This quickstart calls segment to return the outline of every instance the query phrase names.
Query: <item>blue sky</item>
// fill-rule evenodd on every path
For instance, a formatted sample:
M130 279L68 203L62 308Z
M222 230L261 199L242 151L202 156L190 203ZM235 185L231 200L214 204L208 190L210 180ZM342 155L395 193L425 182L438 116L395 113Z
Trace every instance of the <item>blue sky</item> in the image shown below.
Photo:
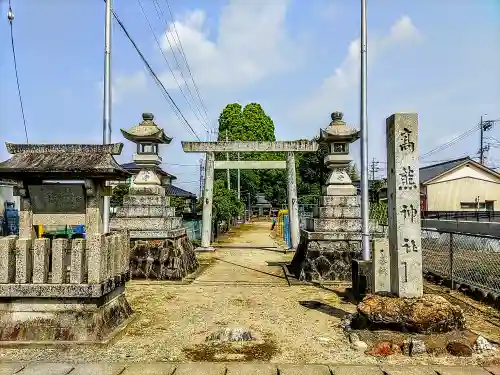
M329 121L329 114L335 110L344 111L347 122L359 127L359 1L335 0L288 1L284 0L170 0L182 44L210 118L211 125L216 126L218 114L227 103L259 101L275 122L277 138L283 140L314 137ZM368 100L370 157L385 162L385 118L395 111L418 111L420 120L420 153L426 153L476 125L481 115L487 113L490 119L500 117L500 0L377 0L368 1L369 63ZM102 139L102 82L103 78L104 2L99 0L12 0L17 59L30 143L100 143ZM175 140L162 148L163 168L178 177L178 185L197 193L200 155L183 153L179 142L195 138L175 116L129 42L115 22L113 29L112 61L113 73L113 141L126 143L119 160L124 163L131 159L134 147L120 136L119 128L128 128L140 121L142 111L154 112L157 122ZM191 110L174 81L136 0L115 1L115 10L200 137L206 139L206 131ZM0 93L0 141L25 142L10 46L6 0L0 0L2 19L0 27L1 70ZM157 0L167 18L159 19L151 0L141 0L167 58L176 71L176 64L164 35L172 29L165 0ZM479 131L452 146L422 160L426 163L469 154L474 157L479 147ZM500 167L500 153L493 146L488 156L490 165ZM500 139L499 123L486 135ZM8 157L4 146L0 146L0 160ZM180 74L176 73L182 88L187 92ZM358 146L353 151L358 159Z

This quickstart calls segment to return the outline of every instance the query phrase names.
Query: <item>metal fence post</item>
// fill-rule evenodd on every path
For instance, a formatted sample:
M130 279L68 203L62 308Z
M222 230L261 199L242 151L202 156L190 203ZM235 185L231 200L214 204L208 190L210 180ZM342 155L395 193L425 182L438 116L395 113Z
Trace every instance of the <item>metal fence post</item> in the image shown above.
M449 233L450 236L449 241L449 251L450 267L450 271L451 287L452 291L454 288L453 269L453 233Z

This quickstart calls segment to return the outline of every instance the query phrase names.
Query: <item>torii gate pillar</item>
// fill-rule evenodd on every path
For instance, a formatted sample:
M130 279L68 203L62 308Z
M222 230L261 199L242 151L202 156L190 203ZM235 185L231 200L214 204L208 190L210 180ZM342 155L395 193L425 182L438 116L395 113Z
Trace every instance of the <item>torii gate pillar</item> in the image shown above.
M212 221L213 186L214 180L214 171L215 157L213 152L207 152L206 155L205 174L204 179L203 202L201 246L196 249L196 251L213 251L216 249L210 246L211 241Z
M288 196L288 203L290 226L290 232L291 244L293 249L297 249L299 244L300 236L300 231L299 218L297 197L296 174L295 157L294 152L287 152L287 157L286 161L287 167Z

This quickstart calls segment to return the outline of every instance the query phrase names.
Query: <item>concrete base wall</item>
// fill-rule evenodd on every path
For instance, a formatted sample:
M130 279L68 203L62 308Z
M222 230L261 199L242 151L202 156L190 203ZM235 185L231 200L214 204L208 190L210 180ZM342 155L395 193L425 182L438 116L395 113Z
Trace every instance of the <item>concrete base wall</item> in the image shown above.
M63 341L76 342L103 342L113 335L115 331L131 317L132 311L124 295L124 287L122 286L99 298L81 299L29 298L0 298L0 346L6 342L24 343L28 342L45 343L55 343Z
M494 222L461 221L453 220L422 219L421 224L422 228L431 228L439 230L448 231L452 231L464 233L468 233L488 235L500 236L500 223Z

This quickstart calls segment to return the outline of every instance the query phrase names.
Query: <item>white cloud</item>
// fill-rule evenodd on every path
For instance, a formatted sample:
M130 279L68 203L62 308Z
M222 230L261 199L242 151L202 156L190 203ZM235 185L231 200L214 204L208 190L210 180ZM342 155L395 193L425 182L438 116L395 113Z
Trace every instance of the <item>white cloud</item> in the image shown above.
M290 37L287 33L285 21L289 0L230 0L228 4L222 9L215 38L206 25L206 13L202 10L195 10L176 18L175 25L171 23L160 41L166 56L175 72L177 80L181 86L185 85L184 77L190 83L190 78L178 49L178 35L192 72L198 86L213 89L240 88L255 84L273 73L286 73L299 64L303 55L302 44ZM133 75L119 77L114 81L115 91L120 98L128 92L134 91L138 85L143 84L144 74L139 72ZM178 85L169 69L157 74L167 89L177 89ZM182 76L172 53L175 53L182 69Z
M113 79L112 86L112 103L118 103L126 94L144 90L147 85L147 78L146 74L144 70L140 70L130 75L119 75Z
M119 74L112 76L111 99L113 104L117 104L127 95L128 95L144 91L147 86L147 78L145 70L140 70L130 75L124 74ZM103 101L104 89L104 83L102 79L98 84L97 87L101 95L100 100Z
M339 66L335 68L334 73L324 80L319 90L308 98L304 103L296 107L295 115L301 118L310 118L315 114L329 112L333 103L338 108L342 108L346 96L359 86L360 76L360 52L361 44L360 37L350 42L347 50L347 54ZM380 37L369 37L368 44L368 64L372 63L380 54L392 49L398 48L405 45L417 43L423 40L420 32L413 24L409 16L402 16L391 28L387 35Z

